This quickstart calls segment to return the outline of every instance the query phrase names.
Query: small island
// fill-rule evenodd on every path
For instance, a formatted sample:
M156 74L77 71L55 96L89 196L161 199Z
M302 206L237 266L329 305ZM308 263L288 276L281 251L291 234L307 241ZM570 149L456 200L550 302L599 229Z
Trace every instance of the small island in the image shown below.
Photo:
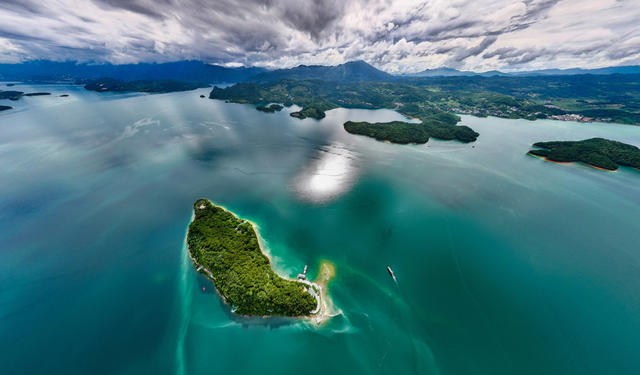
M47 92L37 92L33 93L27 93L23 95L25 96L42 96L51 95L51 93Z
M594 138L580 141L562 141L540 142L534 144L533 146L538 148L528 152L529 155L546 158L544 159L555 162L581 162L597 168L611 171L617 170L619 166L625 166L640 169L640 150L638 147L620 142L601 138Z
M204 273L213 281L218 292L234 313L246 316L274 316L297 317L310 316L320 313L325 304L322 298L322 285L306 281L306 275L298 277L297 281L282 278L271 269L269 258L262 252L257 235L250 221L240 219L230 212L205 199L200 199L194 203L194 218L189 227L187 237L189 254L197 270Z
M315 107L305 107L301 110L296 112L291 113L290 116L302 119L308 118L321 119L325 117L325 112Z
M425 110L413 112L411 117L420 119L422 123L412 123L397 121L382 123L357 122L349 121L343 124L345 130L352 134L362 135L374 138L378 140L401 144L407 144L411 143L420 144L426 143L430 137L445 140L456 140L466 143L472 142L476 140L479 134L466 126L457 126L456 123L461 120L458 116L441 112L437 112L429 113Z
M190 91L199 88L207 87L210 85L202 83L186 82L174 80L146 80L124 81L108 78L103 78L90 82L83 87L87 90L101 92L135 92L158 93L166 93L184 91Z
M261 105L256 107L256 110L268 113L273 113L279 111L280 111L284 108L282 105L276 104L272 104L268 106L263 106Z
M3 111L12 109L14 107L8 106L0 105L0 111Z
M24 93L20 91L0 91L0 99L18 100L22 97Z

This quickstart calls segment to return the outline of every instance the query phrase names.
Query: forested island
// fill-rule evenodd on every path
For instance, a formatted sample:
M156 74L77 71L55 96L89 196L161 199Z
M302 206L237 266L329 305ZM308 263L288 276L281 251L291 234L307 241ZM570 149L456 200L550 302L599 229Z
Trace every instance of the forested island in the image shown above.
M344 129L348 132L353 134L369 136L378 140L402 144L414 143L419 144L426 143L430 137L445 140L457 140L466 143L475 141L479 134L466 126L455 126L434 122L417 124L397 121L384 123L379 123L357 122L349 121L344 124Z
M232 306L232 311L240 315L263 316L285 316L289 317L306 316L320 309L319 302L311 293L309 283L289 280L282 278L271 269L269 259L262 252L255 230L250 222L238 218L232 213L204 199L200 199L194 203L194 218L188 229L187 240L190 255L199 271L206 273L213 279L216 288L226 303Z
M21 91L4 91L0 90L0 99L16 101L20 99L25 96L35 96L52 95L47 92L43 92L25 93ZM8 110L13 109L13 107L4 105L0 105L0 111L4 111ZM7 84L7 86L12 85L13 84Z
M529 154L546 158L548 160L558 162L582 162L598 168L609 170L617 170L619 166L626 166L640 169L640 150L638 147L620 142L601 138L594 138L580 141L561 141L539 142L532 145L539 148L529 151Z
M279 111L280 111L284 108L282 105L276 104L272 104L268 106L263 106L261 105L256 107L256 110L268 113L273 113Z
M22 97L24 93L20 91L0 91L0 99L18 100Z
M318 120L323 118L326 116L323 110L321 110L315 107L305 107L301 110L296 112L291 113L290 116L295 117L300 119L311 118L318 119Z
M188 91L209 86L208 84L193 82L180 81L168 79L169 80L146 80L124 81L108 78L104 78L89 82L84 87L85 89L100 92L135 92L158 93L165 93L183 91Z

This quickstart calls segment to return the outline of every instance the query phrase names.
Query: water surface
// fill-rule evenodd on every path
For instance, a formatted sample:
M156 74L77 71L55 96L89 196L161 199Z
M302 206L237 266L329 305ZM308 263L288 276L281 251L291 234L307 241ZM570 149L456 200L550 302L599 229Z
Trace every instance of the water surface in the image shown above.
M611 174L578 164L560 165L525 155L534 141L581 139L600 136L640 146L640 128L622 125L464 117L462 122L482 135L472 144L431 140L425 145L399 146L345 133L343 121L401 121L402 115L386 110L332 109L322 121L290 118L291 109L267 115L249 106L198 98L209 90L156 95L92 93L75 86L15 86L20 91L51 91L51 97L27 97L9 104L17 108L0 115L0 374L209 374L213 373L314 374L400 373L405 374L566 374L639 373L640 334L640 172L625 168ZM319 330L301 321L237 319L220 301L208 281L191 268L183 245L193 202L203 196L257 223L277 271L292 277L308 264L313 275L322 259L335 263L337 274L329 289L336 315ZM386 266L394 268L397 284L387 275Z

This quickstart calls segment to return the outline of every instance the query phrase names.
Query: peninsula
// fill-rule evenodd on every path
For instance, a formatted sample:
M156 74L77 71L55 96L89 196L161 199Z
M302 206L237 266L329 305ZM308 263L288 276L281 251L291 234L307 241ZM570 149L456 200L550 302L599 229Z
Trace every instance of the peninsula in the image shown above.
M536 143L532 146L539 148L529 151L530 155L542 157L550 161L561 162L582 162L595 167L607 170L617 170L619 166L626 166L640 169L640 149L635 146L611 140L600 138L594 138L580 141L563 141L541 142Z
M261 250L258 238L253 226L249 221L240 219L230 212L205 199L198 199L194 205L194 218L188 228L187 241L190 256L197 270L206 274L214 283L217 290L226 303L230 305L235 314L250 316L277 316L296 317L309 316L319 313L324 305L320 285L306 281L306 276L299 281L285 279L276 274L271 268L269 259Z

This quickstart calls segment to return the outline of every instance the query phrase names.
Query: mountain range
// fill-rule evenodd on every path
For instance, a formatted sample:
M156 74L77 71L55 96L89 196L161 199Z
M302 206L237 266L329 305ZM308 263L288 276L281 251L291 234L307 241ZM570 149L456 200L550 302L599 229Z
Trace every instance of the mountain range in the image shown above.
M512 72L507 73L496 70L482 72L464 71L446 67L425 70L417 73L401 75L405 77L440 77L463 76L483 76L487 77L496 76L541 76L564 75L577 75L586 74L599 75L622 74L640 74L640 66L619 66L615 67L610 67L591 69L574 68L566 69L549 69L528 71Z
M109 78L124 81L149 80L166 80L170 79L189 82L224 83L242 82L253 76L266 71L264 68L254 67L243 67L233 68L209 64L199 61L181 61L165 63L146 63L113 65L115 64L93 64L70 62L58 62L42 60L38 60L17 64L0 64L0 80L35 81L84 81L102 78Z
M312 65L302 65L288 69L280 69L261 73L251 78L251 81L262 82L283 79L305 80L314 79L328 81L354 82L355 81L386 81L394 79L394 76L380 70L361 60L346 63L334 66Z
M258 67L240 67L234 68L209 64L199 61L181 61L165 63L147 63L115 65L111 64L96 64L69 62L58 62L40 60L16 64L0 64L0 80L33 81L39 82L58 81L84 82L104 78L109 78L124 81L149 80L174 80L214 84L219 83L230 83L250 81L257 82L265 82L283 79L336 81L345 82L370 81L388 81L406 78L430 77L481 76L487 77L498 76L541 76L589 74L598 75L623 74L640 74L640 66L623 66L592 69L552 69L506 73L495 70L484 72L463 71L445 67L434 69L428 69L418 73L398 75L392 75L378 69L363 61L354 61L334 66L314 65L300 65L294 68L271 70Z

